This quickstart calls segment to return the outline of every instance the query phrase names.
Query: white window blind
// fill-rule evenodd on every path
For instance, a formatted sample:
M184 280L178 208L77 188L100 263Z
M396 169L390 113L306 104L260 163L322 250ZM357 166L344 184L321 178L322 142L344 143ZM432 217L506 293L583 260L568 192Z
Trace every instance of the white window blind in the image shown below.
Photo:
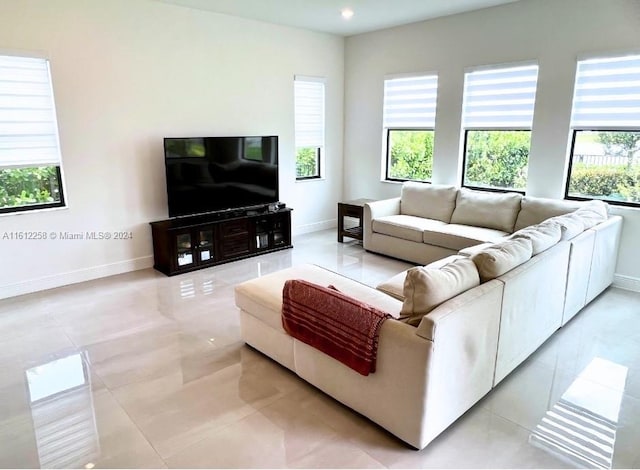
M294 82L295 130L295 144L296 148L305 147L324 147L324 131L325 89L324 80L319 78L296 76Z
M462 124L465 129L531 129L532 125L537 84L538 65L521 66L474 71L465 73L464 92L464 99Z
M384 93L383 124L384 128L428 128L433 129L435 125L437 90L438 79L436 75L388 79L384 81Z
M572 128L593 128L600 129L607 128L620 130L640 127L640 55L613 58L583 60L578 61L571 122Z
M26 167L60 165L60 154L58 132L49 65L47 59L9 56L0 56L0 167Z

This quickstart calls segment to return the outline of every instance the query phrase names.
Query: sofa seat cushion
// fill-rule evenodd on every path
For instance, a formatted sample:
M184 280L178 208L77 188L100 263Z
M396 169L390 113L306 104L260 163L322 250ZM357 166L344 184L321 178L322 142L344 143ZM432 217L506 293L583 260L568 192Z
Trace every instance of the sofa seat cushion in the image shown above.
M461 188L458 193L456 202L456 206L451 218L451 223L490 228L510 233L513 232L517 216L520 210L522 196L517 193L498 193L482 191L477 191Z
M401 301L404 301L404 283L408 269L395 275L389 279L377 285L375 288ZM452 255L424 266L428 268L439 268L457 259L464 258L460 255Z
M480 279L475 264L470 258L460 257L445 265L436 268L427 266L410 268L407 272L404 284L404 300L399 320L414 326L420 324L422 317L444 302L480 284Z
M532 243L532 253L534 256L550 248L559 242L561 238L561 226L556 222L552 220L548 220L539 224L531 226L518 230L510 237L511 239L520 238L524 238L529 239Z
M423 242L423 234L424 230L445 226L444 222L436 220L407 215L392 215L374 219L372 225L373 232L391 236L420 243Z
M423 242L428 244L442 247L458 251L471 246L487 242L498 242L510 234L507 232L488 228L455 224L448 224L443 226L439 226L432 229L425 229L423 233Z
M532 255L532 241L526 238L517 238L501 242L471 256L471 260L475 263L482 282L486 282L496 278L517 267L529 260Z
M456 187L426 183L411 182L407 182L402 185L400 214L411 215L424 218L438 220L449 223L455 207L457 194L458 191Z
M398 317L402 304L398 300L373 288L342 276L341 275L315 265L307 264L289 268L261 277L244 282L235 287L235 295L236 305L244 311L284 334L281 317L282 301L282 290L287 279L303 279L324 286L333 285L337 289L353 298L389 313L394 317Z

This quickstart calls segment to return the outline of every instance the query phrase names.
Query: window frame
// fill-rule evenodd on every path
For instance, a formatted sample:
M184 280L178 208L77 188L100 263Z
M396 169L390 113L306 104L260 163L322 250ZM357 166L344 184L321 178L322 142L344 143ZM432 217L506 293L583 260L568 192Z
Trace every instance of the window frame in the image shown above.
M571 175L573 167L574 151L578 132L633 132L640 133L640 119L637 126L633 125L595 125L580 121L574 124L574 115L576 104L576 98L578 87L578 80L580 77L580 66L582 62L597 61L617 60L629 57L640 58L640 51L635 50L615 53L591 54L582 55L577 58L576 63L571 110L571 119L569 129L571 142L565 162L567 165L567 170L565 175L564 196L565 200L583 201L600 200L611 205L626 207L640 208L640 202L633 202L613 200L602 197L593 197L573 196L569 195L569 189L571 182Z
M439 76L438 71L428 71L405 73L386 75L383 79L382 126L382 151L385 151L380 160L384 164L384 168L381 172L381 181L391 183L416 182L427 183L431 183L431 179L425 180L417 180L401 178L394 178L389 175L390 151L390 131L430 131L434 133L434 145L435 143L435 127L437 116L437 101L439 85ZM409 125L405 126L386 126L386 115L385 111L386 103L386 82L397 80L425 79L429 80L435 78L436 83L435 92L433 126L413 126ZM435 158L435 149L432 157Z
M461 117L462 147L462 163L460 179L460 186L466 188L474 190L501 193L507 193L512 192L520 194L526 194L526 187L524 190L512 188L486 187L465 184L467 156L468 131L502 131L506 132L519 131L529 131L532 136L533 128L533 120L535 116L535 109L538 93L538 82L540 66L538 60L527 60L523 61L469 67L464 70L463 87L463 97ZM480 127L472 125L468 127L465 126L465 111L468 102L467 89L467 75L479 72L487 72L516 69L527 67L536 67L536 73L535 90L533 96L533 108L531 112L531 126L527 127L502 127L492 126ZM529 162L531 147L531 142L527 159L527 167Z
M434 133L434 142L435 140L435 128L427 128L409 127L405 128L393 127L385 127L386 133L385 135L386 139L386 148L385 171L385 182L396 182L400 183L407 182L412 182L431 183L431 180L423 180L404 178L399 178L393 177L389 175L390 157L390 152L391 148L390 143L391 142L390 135L391 131L403 131L407 132L418 131L430 131Z
M463 140L462 167L460 186L468 189L499 193L518 193L524 195L526 194L526 188L523 190L512 188L486 187L465 184L467 154L468 132L471 131L491 131L493 132L498 131L511 132L515 131L519 132L526 131L531 133L533 129L517 128L463 128L464 133Z
M296 171L295 181L306 181L319 180L323 179L323 169L322 160L324 157L324 151L326 144L326 78L314 76L294 75L294 157L297 168L297 158L299 149L306 148L316 148L316 174L311 176L298 176ZM296 111L296 82L302 82L320 84L322 88L321 116L321 126L322 142L318 145L297 145L297 129L298 114Z
M61 165L53 166L55 165L48 165L56 168L56 176L57 176L60 201L49 203L40 203L17 206L0 207L0 215L4 215L16 213L23 213L29 211L34 211L46 209L62 208L66 207L66 203L65 194L62 181L63 182ZM0 167L0 171L7 169L13 169L10 167ZM36 167L22 167L25 168L38 168Z
M42 210L62 208L67 207L62 166L62 152L60 142L60 136L57 112L50 60L45 56L37 54L30 54L21 53L17 54L0 50L0 56L42 61L45 63L46 69L48 93L48 97L51 101L51 111L52 115L51 122L54 130L52 134L55 138L55 142L57 154L57 158L55 163L47 164L27 161L23 163L0 165L0 171L15 169L32 169L44 167L50 167L55 168L58 189L59 201L43 203L26 204L19 206L12 206L0 207L0 216L4 216ZM24 82L18 82L19 85Z
M296 147L296 165L297 163L297 154L299 149L304 148L315 148L316 152L316 167L317 171L315 175L309 176L298 176L296 170L296 181L304 181L321 179L322 177L321 165L322 155L323 154L322 149L324 147Z
M629 207L640 208L640 202L617 201L600 197L593 197L573 196L569 195L569 189L571 181L571 174L573 166L574 152L576 140L578 132L635 132L640 133L640 128L634 129L626 128L622 129L604 128L575 128L571 128L571 145L569 151L567 172L565 180L564 200L583 201L600 200L608 204Z

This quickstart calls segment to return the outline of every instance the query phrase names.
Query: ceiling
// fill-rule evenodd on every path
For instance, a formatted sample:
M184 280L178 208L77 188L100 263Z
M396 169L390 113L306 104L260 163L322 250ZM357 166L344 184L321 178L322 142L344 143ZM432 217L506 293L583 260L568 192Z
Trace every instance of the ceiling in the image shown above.
M513 2L519 0L157 0L167 3L273 23L340 35L348 36L434 18ZM341 10L348 7L356 14L347 21L341 17Z

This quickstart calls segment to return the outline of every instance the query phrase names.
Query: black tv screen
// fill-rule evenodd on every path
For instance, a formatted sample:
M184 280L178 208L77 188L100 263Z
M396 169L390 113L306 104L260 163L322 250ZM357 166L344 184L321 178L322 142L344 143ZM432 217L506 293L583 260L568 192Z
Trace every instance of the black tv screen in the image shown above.
M278 183L278 136L247 136L236 137L165 138L164 143L169 216L174 217L256 206L279 202Z

